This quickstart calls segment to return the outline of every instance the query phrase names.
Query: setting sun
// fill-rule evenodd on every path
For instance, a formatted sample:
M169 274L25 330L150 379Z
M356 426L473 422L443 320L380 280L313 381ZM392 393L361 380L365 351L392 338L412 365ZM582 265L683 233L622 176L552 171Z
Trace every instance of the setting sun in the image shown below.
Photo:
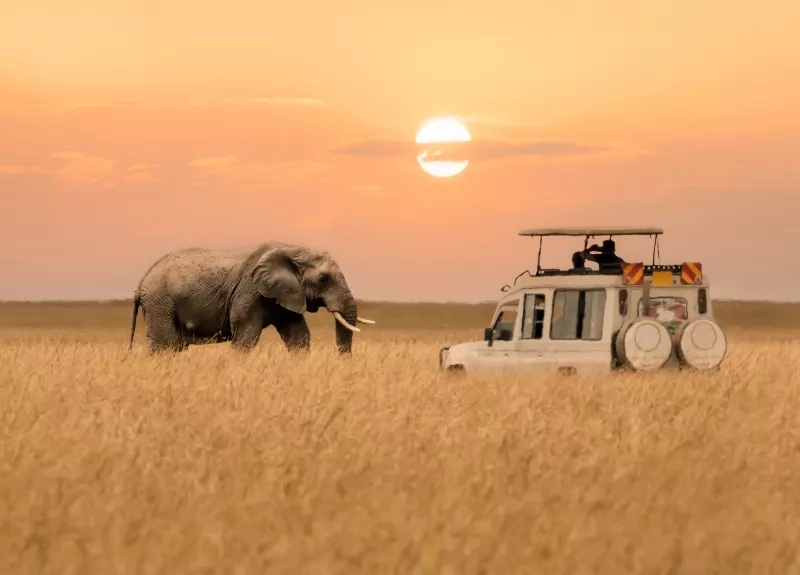
M429 121L422 125L416 136L416 144L436 144L468 142L472 139L466 126L455 118L447 117L441 117ZM434 159L441 156L441 150L421 151L417 156L417 160L424 171L433 176L443 178L455 176L462 172L470 164L468 160L453 161L449 160L445 161Z

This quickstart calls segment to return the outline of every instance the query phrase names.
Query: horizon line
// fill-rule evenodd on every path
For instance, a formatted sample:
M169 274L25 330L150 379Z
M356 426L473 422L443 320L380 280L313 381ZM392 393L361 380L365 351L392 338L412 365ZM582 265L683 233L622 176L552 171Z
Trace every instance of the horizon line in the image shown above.
M425 300L409 301L371 299L355 299L358 304L421 305L496 305L500 298L496 300L466 301L453 300L439 301ZM8 304L112 304L133 303L133 297L129 298L87 299L53 299L31 300L0 300L0 305ZM775 304L780 305L800 305L800 300L747 299L710 298L712 302L717 303Z

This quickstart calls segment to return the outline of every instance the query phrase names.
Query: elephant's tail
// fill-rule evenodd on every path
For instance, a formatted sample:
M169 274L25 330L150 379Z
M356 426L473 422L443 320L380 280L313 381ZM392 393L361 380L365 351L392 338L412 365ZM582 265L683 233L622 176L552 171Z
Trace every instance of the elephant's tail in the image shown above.
M134 338L137 317L139 308L141 304L141 298L139 290L137 290L134 295L133 302L133 310L131 328L130 342L129 347L129 351L132 349Z

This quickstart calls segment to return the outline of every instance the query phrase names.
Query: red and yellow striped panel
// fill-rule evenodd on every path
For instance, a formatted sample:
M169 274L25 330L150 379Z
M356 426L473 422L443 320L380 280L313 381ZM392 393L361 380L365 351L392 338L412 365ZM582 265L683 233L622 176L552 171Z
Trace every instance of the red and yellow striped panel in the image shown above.
M635 263L625 263L623 266L623 285L639 285L643 284L644 274L644 264L640 261Z
M698 262L682 262L681 279L681 283L688 285L702 284L702 264Z

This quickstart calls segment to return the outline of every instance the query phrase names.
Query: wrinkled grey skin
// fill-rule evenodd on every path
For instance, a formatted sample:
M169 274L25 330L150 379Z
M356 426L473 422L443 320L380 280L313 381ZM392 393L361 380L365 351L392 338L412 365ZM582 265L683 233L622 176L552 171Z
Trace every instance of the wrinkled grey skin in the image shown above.
M308 349L310 345L310 333L303 312L315 313L322 306L332 313L337 311L352 327L358 322L356 302L338 265L327 252L271 241L253 248L222 250L191 248L171 252L154 263L141 280L135 293L130 344L132 348L138 308L142 307L150 352L167 349L179 351L194 343L231 341L233 348L249 351L258 342L262 329L270 325L275 327L289 350ZM353 332L334 319L337 347L340 353L351 353Z

